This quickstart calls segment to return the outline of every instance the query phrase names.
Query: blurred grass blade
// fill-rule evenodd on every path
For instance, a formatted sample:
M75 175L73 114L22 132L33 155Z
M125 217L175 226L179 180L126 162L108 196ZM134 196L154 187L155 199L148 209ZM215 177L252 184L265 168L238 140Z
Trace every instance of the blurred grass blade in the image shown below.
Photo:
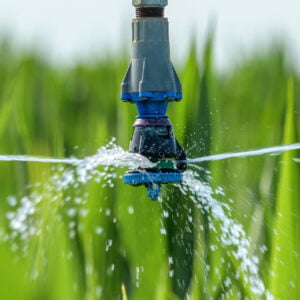
M122 284L122 298L123 296L122 300L128 300L127 294L126 293L126 289L124 284Z
M30 250L24 262L14 262L25 254L19 250L12 254L10 249L22 249L22 240L9 238L17 233L9 225L10 213L18 210L20 205L11 206L7 200L10 194L20 201L36 187L40 195L39 184L53 190L51 165L43 166L32 163L20 164L16 163L0 163L0 237L3 230L3 239L0 243L0 298L7 299L124 299L161 300L188 299L187 292L191 300L206 299L239 299L252 296L243 277L236 279L237 266L220 240L220 230L214 231L208 227L214 223L190 201L190 195L183 196L175 186L163 187L165 196L161 206L148 200L144 189L125 186L121 179L125 170L116 171L109 170L109 175L117 175L113 188L105 187L104 182L92 182L80 187L77 182L60 196L56 206L52 201L56 194L42 201L41 213L36 215L36 224L43 224L41 234L26 240ZM94 153L112 137L117 137L117 144L127 149L136 112L136 106L122 103L119 99L120 83L129 60L109 55L99 60L89 59L70 66L53 65L35 53L20 51L0 42L0 153L15 154L28 154L83 157ZM262 49L220 73L215 73L213 55L213 32L211 27L199 64L197 42L192 43L182 77L184 99L181 103L171 104L168 113L174 125L176 136L191 157L275 145L282 143L283 127L281 122L286 103L286 78L294 70L285 64L285 49L272 44L266 51ZM261 245L272 250L271 272L274 276L269 280L270 260L269 253L260 252L262 276L269 282L274 296L298 300L300 267L296 257L299 252L299 163L294 162L295 152L286 152L282 157L276 208L279 214L274 223L273 188L272 184L278 156L226 160L201 166L206 175L210 170L214 187L222 187L226 196L218 198L230 207L231 216L251 234L251 254L256 255ZM294 111L300 111L300 102L294 102L292 80L290 80L287 115L285 124L284 143L296 143L295 123L300 128L300 122L295 119ZM35 284L26 279L36 268L40 276ZM77 212L72 218L68 215L75 207ZM127 291L120 288L123 282ZM275 223L275 228L266 226ZM263 185L263 195L259 191ZM254 224L252 231L249 224Z
M26 264L22 263L24 261L19 259L17 263L16 260L13 256L10 249L1 241L0 246L0 262L1 266L0 279L0 298L3 299L26 300L33 299L31 293L33 290L29 283L26 279L24 275L26 271Z
M281 161L281 165L277 195L276 214L273 232L271 266L270 289L276 299L300 299L300 281L299 272L300 264L299 260L300 250L300 243L299 239L300 233L300 222L299 217L300 213L299 190L300 175L298 166L293 160L295 157L295 151L288 151L282 154ZM287 144L296 142L296 128L294 106L293 83L293 79L289 79L288 84L288 103L287 107L283 143Z

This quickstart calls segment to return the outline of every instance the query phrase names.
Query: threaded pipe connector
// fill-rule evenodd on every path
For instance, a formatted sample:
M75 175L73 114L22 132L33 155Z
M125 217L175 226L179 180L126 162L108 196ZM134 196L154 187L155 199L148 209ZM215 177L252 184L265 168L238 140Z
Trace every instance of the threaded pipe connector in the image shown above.
M136 10L136 18L154 17L164 17L164 8L162 7L137 7Z

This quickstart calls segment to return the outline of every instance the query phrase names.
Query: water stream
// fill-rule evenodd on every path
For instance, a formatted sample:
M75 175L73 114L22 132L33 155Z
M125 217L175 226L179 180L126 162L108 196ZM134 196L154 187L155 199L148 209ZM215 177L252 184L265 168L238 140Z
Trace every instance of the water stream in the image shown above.
M0 161L3 162L34 162L41 163L60 164L58 163L66 164L70 164L72 165L80 163L82 161L81 159L73 158L59 158L41 157L37 156L21 155L0 155Z
M240 158L252 156L258 156L268 154L274 155L278 155L286 151L296 150L300 149L300 143L296 143L294 144L282 145L263 148L253 149L240 152L232 152L220 154L212 155L204 157L196 158L187 160L188 163L199 163L209 161L215 161L227 159L232 158ZM297 159L294 160L297 161Z
M134 168L140 165L142 167L152 167L155 165L145 158L139 155L128 153L120 147L116 146L114 148L104 153L102 148L99 149L97 154L93 156L81 159L75 157L67 158L44 157L25 155L0 155L0 162L31 162L55 164L66 164L73 165L88 164L92 163L94 167L104 165L114 165L117 167L132 167ZM195 158L190 158L185 161L191 164L211 161L225 160L231 158L240 158L252 156L257 156L269 154L274 155L278 155L285 151L298 150L300 149L300 143L294 143L296 144L281 145L269 147L254 149L238 152L231 152ZM298 163L300 159L296 158L293 160ZM109 147L105 146L106 150Z
M114 187L114 181L118 177L115 171L117 167L135 168L139 166L144 168L155 166L149 160L139 155L128 153L120 147L115 145L115 139L105 146L100 148L95 155L83 159L73 158L48 158L29 156L0 155L0 161L7 162L33 162L42 163L65 164L70 166L58 166L47 184L42 187L43 193L32 192L28 195L19 197L11 196L7 199L11 209L7 214L8 223L11 230L11 234L6 234L4 240L11 241L13 250L16 251L18 246L14 242L16 238L23 240L25 245L22 251L26 254L26 242L30 241L31 237L41 235L43 222L36 222L35 217L42 208L39 204L43 199L49 199L53 202L62 200L62 205L66 205L67 213L71 220L77 213L83 216L90 213L80 206L89 198L87 193L75 199L76 207L71 207L67 205L71 201L70 196L63 195L64 191L71 187L75 188L92 180L102 182L103 186ZM243 281L250 287L252 293L257 296L272 299L272 295L267 291L263 282L259 275L259 261L257 257L249 254L248 250L250 243L242 226L231 217L231 207L216 199L215 195L220 194L225 197L221 189L213 190L209 182L201 182L196 171L186 171L184 178L184 183L178 186L182 194L190 194L190 199L199 210L209 215L210 229L214 230L215 222L219 224L221 229L220 242L223 247L228 249L229 253L237 263L237 278L242 277ZM246 151L221 154L187 160L201 170L201 167L193 164L204 162L239 157L255 156L269 154L278 154L286 151L300 149L300 144L285 145ZM70 224L70 237L74 236L74 232ZM95 228L96 232L102 233L102 228ZM98 170L98 166L104 166L104 170ZM294 158L295 162L300 162L299 158ZM230 286L230 278L226 282Z
M108 166L123 167L134 168L138 166L145 168L155 166L148 159L143 156L136 154L129 153L120 147L114 144L115 140L114 139L106 145L100 148L95 155L91 156L81 159L73 157L69 158L63 158L41 157L37 156L17 155L0 155L0 162L34 162L38 163L61 164L74 165L81 169L92 169L98 166Z

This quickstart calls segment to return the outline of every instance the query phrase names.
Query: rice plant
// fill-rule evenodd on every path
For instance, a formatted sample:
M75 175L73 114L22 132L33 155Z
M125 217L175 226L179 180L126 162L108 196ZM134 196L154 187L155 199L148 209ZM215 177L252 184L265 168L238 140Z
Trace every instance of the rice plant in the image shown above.
M159 299L256 299L243 275L236 277L237 265L219 239L221 229L211 228L209 213L200 212L187 195L183 195L177 187L165 187L163 203L149 202L144 189L125 186L120 178L127 169L110 170L116 176L109 181L92 179L87 182L54 189L57 179L70 174L64 165L18 162L0 162L0 258L1 262L0 281L0 299ZM115 136L117 144L127 149L131 134L131 126L136 114L134 106L124 104L119 100L120 84L127 60L122 57L108 57L98 60L90 60L67 67L53 65L40 55L13 48L6 40L0 46L0 153L82 158L93 154ZM193 44L180 74L183 83L184 99L180 105L170 104L170 117L179 140L185 147L190 158L220 153L299 142L299 75L286 61L287 50L279 44L245 57L220 74L215 68L213 56L213 37L209 36L204 48L200 50ZM276 299L299 299L300 293L299 204L300 152L296 150L277 155L230 159L202 164L199 173L204 183L210 171L210 184L216 188L221 187L226 197L221 199L231 208L231 217L242 225L251 241L247 250L259 260L259 274L269 292Z

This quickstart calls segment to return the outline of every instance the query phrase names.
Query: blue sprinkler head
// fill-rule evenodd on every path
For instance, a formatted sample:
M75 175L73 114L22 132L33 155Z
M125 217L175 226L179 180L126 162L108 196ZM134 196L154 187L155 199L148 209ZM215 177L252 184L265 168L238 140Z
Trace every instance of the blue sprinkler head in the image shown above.
M182 173L186 170L186 163L182 162L187 159L184 151L177 141L174 134L172 126L166 114L169 102L181 101L182 97L182 91L181 84L175 71L170 59L170 51L168 25L168 21L164 16L164 8L167 4L167 0L133 0L134 7L136 5L137 15L133 22L132 61L122 82L122 93L121 97L124 102L128 102L136 104L139 114L136 121L133 126L134 130L130 144L129 152L138 153L157 163L156 167L149 169L139 169L127 172L124 179L125 183L134 186L144 185L148 191L148 196L153 200L157 200L160 194L162 184L175 183L181 183L183 179Z
M160 196L162 184L175 183L181 183L183 178L181 171L174 169L168 168L170 169L163 169L156 168L152 169L141 169L127 172L124 178L124 183L134 186L139 186L144 185L147 189L147 196L153 200L158 200L159 195Z

